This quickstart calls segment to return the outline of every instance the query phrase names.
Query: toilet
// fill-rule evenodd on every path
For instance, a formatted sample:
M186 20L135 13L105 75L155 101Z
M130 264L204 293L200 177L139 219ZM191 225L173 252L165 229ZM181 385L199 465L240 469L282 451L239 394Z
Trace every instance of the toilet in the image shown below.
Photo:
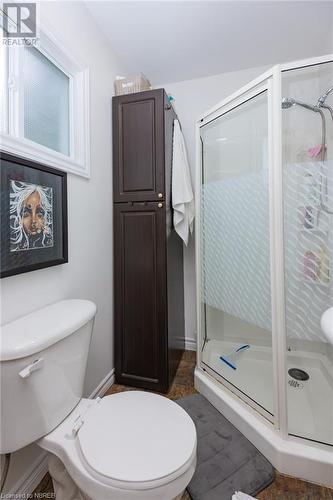
M160 395L142 391L129 391L95 399L82 398L85 372L96 307L93 302L85 300L66 300L48 306L3 326L0 350L1 373L3 388L1 392L0 454L10 453L34 442L48 452L49 471L52 478L57 500L101 500L116 499L165 500L180 499L195 472L197 443L195 427L191 418L179 405Z

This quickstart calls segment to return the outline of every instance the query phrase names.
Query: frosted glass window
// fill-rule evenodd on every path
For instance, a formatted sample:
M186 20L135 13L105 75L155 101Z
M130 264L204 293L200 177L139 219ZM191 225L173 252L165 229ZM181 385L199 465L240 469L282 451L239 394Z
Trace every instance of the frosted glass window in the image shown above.
M28 139L54 150L69 156L69 77L64 73L40 52L34 48L27 48L25 52L23 75L24 95L24 136Z

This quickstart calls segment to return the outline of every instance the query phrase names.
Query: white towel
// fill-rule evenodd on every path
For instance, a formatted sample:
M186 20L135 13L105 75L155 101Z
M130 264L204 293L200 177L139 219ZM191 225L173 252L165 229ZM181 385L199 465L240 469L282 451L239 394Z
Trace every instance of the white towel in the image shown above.
M172 193L173 219L174 227L176 231L183 240L186 246L188 245L189 232L193 232L193 224L195 211L194 204L194 197L191 182L190 172L184 139L178 119L174 120L173 145L172 174Z

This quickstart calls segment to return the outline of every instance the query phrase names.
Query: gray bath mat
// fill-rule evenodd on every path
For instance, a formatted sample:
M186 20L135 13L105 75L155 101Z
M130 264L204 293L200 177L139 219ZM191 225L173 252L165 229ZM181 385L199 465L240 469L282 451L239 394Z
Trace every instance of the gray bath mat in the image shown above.
M192 418L196 426L198 441L198 459L195 473L187 489L193 500L230 500L235 491L241 491L253 496L270 484L274 479L275 475L273 467L263 455L222 415L200 394L196 394L182 398L176 401Z

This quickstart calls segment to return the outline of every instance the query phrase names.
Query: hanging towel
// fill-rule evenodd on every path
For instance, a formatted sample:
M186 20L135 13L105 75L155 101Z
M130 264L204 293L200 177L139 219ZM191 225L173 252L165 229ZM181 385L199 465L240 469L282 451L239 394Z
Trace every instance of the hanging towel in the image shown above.
M172 192L173 220L175 230L183 240L186 246L188 245L189 232L193 232L193 225L195 209L194 206L194 197L191 182L190 172L184 139L179 122L176 118L174 121L173 144L172 175Z

